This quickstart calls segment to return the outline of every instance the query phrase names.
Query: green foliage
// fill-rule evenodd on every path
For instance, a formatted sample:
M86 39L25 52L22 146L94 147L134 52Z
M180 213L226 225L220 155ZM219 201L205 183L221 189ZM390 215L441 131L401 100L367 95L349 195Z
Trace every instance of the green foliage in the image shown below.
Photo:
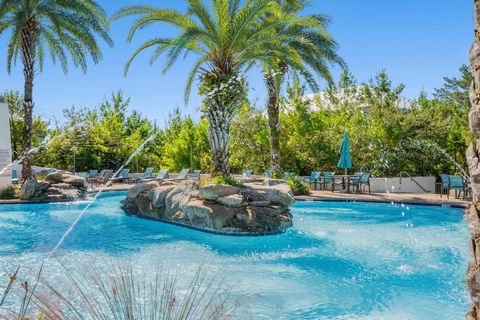
M239 188L243 188L243 184L232 178L219 175L219 176L212 177L211 179L206 180L201 184L224 184L232 186Z
M25 130L23 118L24 120L23 100L18 92L6 91L2 96L9 109L10 118L11 140L13 159L14 160L21 156L24 150L23 143L23 137ZM35 147L39 145L46 137L48 133L49 121L45 121L39 116L34 116L33 120L32 137L32 145Z
M406 171L412 175L430 175L457 170L435 146L439 146L453 157L461 166L466 167L465 150L470 141L468 122L468 101L464 99L468 94L468 72L464 71L458 82L463 86L452 86L447 83L441 90L442 94L431 99L422 93L409 109L399 109L396 102L404 86L394 86L383 71L366 84L356 85L356 80L351 74L345 73L338 84L329 90L329 103L305 99L305 88L298 81L288 86L283 104L285 108L280 116L284 132L281 140L282 168L307 176L313 171L338 171L339 150L344 130L349 134L354 171L370 172L378 176L394 176ZM137 112L129 110L129 100L119 91L96 108L86 109L72 108L65 110L66 124L49 130L47 122L39 121L34 138L38 144L48 133L55 138L48 148L35 155L34 164L63 169L73 169L73 147L75 151L77 171L106 168L117 169L128 157L155 129L160 133L130 164L130 170L141 172L147 167L166 168L177 172L183 168L200 169L204 172L209 172L211 156L209 148L207 119L195 121L190 117L182 116L178 109L173 112L163 130L159 130L156 124ZM262 174L269 166L269 135L266 114L245 102L232 121L230 153L233 172L240 173L249 167L256 174ZM19 111L18 95L7 96L12 117L15 121ZM20 119L12 127L12 145L19 143L22 132ZM341 97L335 94L336 90L344 90Z
M17 187L13 186L9 186L5 188L0 190L0 199L7 199L5 200L14 199L18 199L19 197L19 191Z
M205 120L195 123L191 117L182 118L180 111L177 108L170 117L167 127L161 135L162 139L161 160L162 165L174 171L179 171L184 168L199 169L204 172L208 172L210 160L209 146L207 136L207 124Z
M75 66L80 68L85 72L87 68L87 59L88 55L96 64L102 57L101 50L96 39L98 35L111 46L112 41L108 34L108 20L105 12L95 0L77 1L49 0L40 1L36 0L19 1L15 0L0 0L0 34L10 30L10 36L8 40L7 69L10 73L12 65L22 53L23 38L24 32L28 32L33 38L35 52L29 54L34 54L33 58L37 60L41 71L44 64L44 57L50 56L53 62L59 61L64 72L66 73L68 64L67 53L69 53Z
M310 193L310 186L306 183L297 179L297 177L293 177L286 180L287 185L291 188L292 191L295 196L305 195L309 195Z
M269 154L269 135L267 121L261 111L245 104L233 121L231 132L231 154L230 161L233 172L241 173L247 168L251 169L256 173L263 173L269 166L270 157Z

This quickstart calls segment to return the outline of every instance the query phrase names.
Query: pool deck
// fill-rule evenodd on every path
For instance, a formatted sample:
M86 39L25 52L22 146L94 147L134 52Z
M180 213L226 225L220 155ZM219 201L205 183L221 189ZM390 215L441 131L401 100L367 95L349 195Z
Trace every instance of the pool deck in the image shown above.
M441 198L439 194L423 194L401 193L381 193L363 194L349 193L325 191L312 191L309 196L297 196L296 199L303 201L347 201L370 202L391 202L409 204L430 205L451 206L463 208L466 208L469 202L461 199L456 199L453 194L452 194L448 200L446 194Z
M437 194L423 194L401 193L380 193L364 194L337 192L325 191L312 191L309 196L297 196L296 199L300 201L347 201L370 202L391 202L408 204L431 205L450 206L462 208L466 208L469 202L461 199L455 199L453 193L448 200L445 194L442 198ZM124 184L118 183L108 187L100 187L93 191L127 191L133 184ZM0 200L0 204L10 204L31 203L27 201L15 200Z

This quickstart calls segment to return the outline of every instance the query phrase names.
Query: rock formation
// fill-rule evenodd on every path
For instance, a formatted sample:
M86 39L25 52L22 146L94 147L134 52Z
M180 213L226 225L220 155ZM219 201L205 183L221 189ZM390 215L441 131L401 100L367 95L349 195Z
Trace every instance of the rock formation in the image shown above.
M272 186L256 183L247 183L239 188L233 186L220 184L209 184L200 186L197 182L189 181L176 183L172 182L161 182L151 181L133 186L128 192L126 198L122 203L122 208L126 213L140 217L162 221L172 222L204 229L225 232L252 233L263 232L281 232L292 226L292 217L289 208L295 201L290 188L284 183Z
M42 201L68 201L86 198L88 185L85 179L67 172L59 171L58 172L52 173L46 176L45 181L41 182L37 182L36 180L28 180L23 184L20 196L21 200Z
M474 140L467 150L467 160L471 179L472 195L472 202L466 212L466 217L471 237L471 258L467 273L467 283L472 299L473 304L467 314L466 319L473 320L480 320L480 214L480 165L479 161L480 143L480 45L480 0L474 0L475 39L470 50L470 59L474 80L471 86L470 95L471 109L469 115L469 121L471 133Z

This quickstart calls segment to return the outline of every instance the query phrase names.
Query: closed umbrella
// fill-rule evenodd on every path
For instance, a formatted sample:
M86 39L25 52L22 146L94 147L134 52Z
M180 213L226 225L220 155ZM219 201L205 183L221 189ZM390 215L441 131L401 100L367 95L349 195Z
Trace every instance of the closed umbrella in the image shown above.
M345 175L347 175L348 171L348 169L352 168L352 162L350 154L349 138L347 133L345 131L343 138L342 144L340 150L340 159L337 166L338 168L345 169Z

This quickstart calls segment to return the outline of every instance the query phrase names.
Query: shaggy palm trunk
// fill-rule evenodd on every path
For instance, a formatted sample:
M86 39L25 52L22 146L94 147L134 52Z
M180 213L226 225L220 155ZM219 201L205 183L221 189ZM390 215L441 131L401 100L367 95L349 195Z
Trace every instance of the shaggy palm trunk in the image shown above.
M31 159L29 152L32 147L33 111L33 84L35 68L36 49L36 45L38 37L38 23L33 19L30 20L22 31L22 60L24 68L24 103L23 101L24 117L23 150L25 158L22 162L22 181L24 182L32 178Z
M273 177L277 177L281 176L280 140L281 131L280 124L280 104L278 88L277 84L274 77L271 72L265 72L264 77L267 89L268 95L267 106L269 130L270 132L270 170Z
M473 320L480 320L480 165L479 161L480 143L480 45L480 0L474 0L475 39L470 50L470 57L474 80L471 86L470 92L471 110L469 116L469 122L473 140L467 151L467 160L471 179L472 193L472 202L466 212L466 217L471 237L471 259L469 263L467 274L467 282L473 303L471 308L467 314L466 319Z
M204 112L208 120L208 137L211 149L212 162L211 166L212 176L220 176L229 177L231 173L229 162L230 134L230 128L234 115L241 106L245 98L244 80L230 68L228 63L224 64L222 63L229 60L220 59L218 63L218 67L211 72L207 72L202 76L201 93L205 95L204 103L205 107Z
M210 110L212 111L207 112L209 124L208 131L208 137L211 148L212 164L212 175L215 176L221 175L225 177L230 176L229 154L230 140L230 127L232 116L226 112Z

